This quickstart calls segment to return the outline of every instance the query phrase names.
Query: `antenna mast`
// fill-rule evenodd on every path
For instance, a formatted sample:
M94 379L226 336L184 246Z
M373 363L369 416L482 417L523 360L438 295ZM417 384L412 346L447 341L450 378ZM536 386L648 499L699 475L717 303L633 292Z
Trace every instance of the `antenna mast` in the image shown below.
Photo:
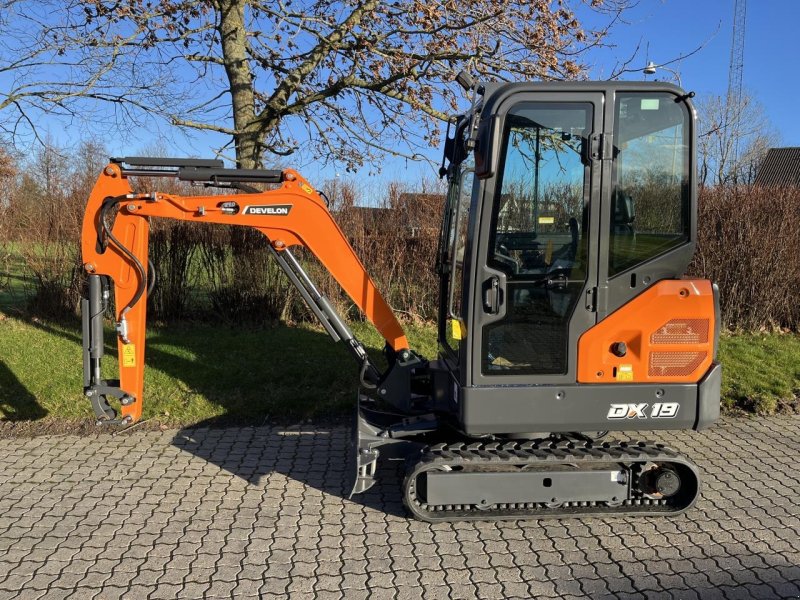
M736 166L738 162L739 140L742 108L742 84L744 60L744 48L746 24L746 0L734 0L734 11L732 41L730 57L728 89L726 98L727 110L727 119L728 133L733 137L732 154L729 164L733 167L734 177L736 179Z

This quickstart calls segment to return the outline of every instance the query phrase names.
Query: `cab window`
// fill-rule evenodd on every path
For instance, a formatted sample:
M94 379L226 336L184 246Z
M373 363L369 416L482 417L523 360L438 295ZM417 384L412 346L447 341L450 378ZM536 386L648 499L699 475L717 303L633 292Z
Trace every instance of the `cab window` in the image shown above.
M614 169L609 257L609 274L612 276L632 268L688 241L690 200L689 191L689 117L687 107L671 93L618 93L615 102L616 115L614 137Z

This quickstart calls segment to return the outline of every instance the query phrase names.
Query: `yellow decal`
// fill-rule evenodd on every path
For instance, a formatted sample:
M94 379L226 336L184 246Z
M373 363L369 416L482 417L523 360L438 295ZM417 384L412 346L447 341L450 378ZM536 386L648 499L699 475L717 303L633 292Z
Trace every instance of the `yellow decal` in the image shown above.
M538 219L538 223L541 224L554 224L555 220L553 216L539 216Z
M136 367L136 353L134 344L125 344L122 348L122 367Z
M315 190L308 185L304 183L300 186L302 190L308 194L310 194Z
M463 322L459 319L449 319L451 328L450 335L452 336L450 337L456 340L462 340L466 338L466 331L463 325Z
M633 381L634 375L633 366L629 364L623 364L618 367L616 379L619 381Z

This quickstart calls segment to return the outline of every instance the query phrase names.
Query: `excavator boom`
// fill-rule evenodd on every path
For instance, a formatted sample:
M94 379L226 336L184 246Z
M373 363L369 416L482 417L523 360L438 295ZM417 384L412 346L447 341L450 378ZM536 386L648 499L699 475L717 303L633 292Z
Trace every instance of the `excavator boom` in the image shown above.
M121 422L130 423L141 418L142 410L145 341L149 219L157 218L252 227L267 237L273 255L335 340L343 339L362 366L362 379L377 380L377 372L369 362L365 351L323 295L316 288L291 252L290 247L305 247L316 256L368 319L372 322L394 352L408 351L408 343L401 326L332 216L320 194L296 171L239 170L222 168L220 161L132 157L112 160L99 177L89 199L83 223L82 252L84 268L89 275L88 293L83 306L84 328L84 388L101 420L116 420L107 396L117 397L121 405ZM221 187L236 187L240 193L189 196L156 192L132 193L129 176L169 177ZM100 360L103 353L102 320L110 289L109 280L113 282L120 376L119 381L103 381L100 375ZM250 186L254 183L280 184L278 188L262 192Z

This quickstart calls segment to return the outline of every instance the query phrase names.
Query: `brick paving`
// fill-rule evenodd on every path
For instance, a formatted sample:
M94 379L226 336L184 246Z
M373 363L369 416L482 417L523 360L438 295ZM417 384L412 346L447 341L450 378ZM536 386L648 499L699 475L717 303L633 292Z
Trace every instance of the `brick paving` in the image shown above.
M401 503L399 473L392 466L382 471L383 482L355 501L347 500L349 430L345 428L309 429L266 427L70 436L0 440L0 598L232 598L265 597L316 598L704 598L800 598L800 417L725 421L707 432L657 436L697 461L705 481L698 505L685 515L669 519L625 518L427 525L407 519Z

